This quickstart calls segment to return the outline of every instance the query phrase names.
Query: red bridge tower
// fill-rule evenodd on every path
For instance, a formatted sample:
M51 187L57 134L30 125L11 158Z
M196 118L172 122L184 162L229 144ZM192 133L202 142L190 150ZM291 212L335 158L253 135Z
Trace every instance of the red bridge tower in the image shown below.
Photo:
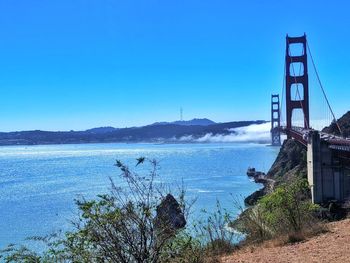
M304 121L304 128L308 129L310 127L309 118L309 91L307 59L307 45L306 34L300 37L292 37L286 36L285 76L286 78L286 114L287 130L291 130L293 126L292 119L294 109L301 109L303 114ZM290 47L293 45L299 45L302 44L302 50L301 54L296 55L291 53L296 49Z
M272 94L271 97L271 133L272 145L275 146L280 146L281 144L281 139L280 120L280 106L279 95L277 94Z

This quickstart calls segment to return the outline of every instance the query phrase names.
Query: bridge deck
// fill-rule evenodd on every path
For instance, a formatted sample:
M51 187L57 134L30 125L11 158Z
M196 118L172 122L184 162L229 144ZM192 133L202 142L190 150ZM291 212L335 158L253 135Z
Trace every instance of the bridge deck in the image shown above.
M323 141L327 143L329 148L334 150L350 152L350 138L345 138L323 132L319 132L321 141ZM295 139L305 146L306 148L309 134L310 131L313 131L313 129L307 129L300 127L291 127L293 128L289 129L286 127L281 127L281 131L287 135Z

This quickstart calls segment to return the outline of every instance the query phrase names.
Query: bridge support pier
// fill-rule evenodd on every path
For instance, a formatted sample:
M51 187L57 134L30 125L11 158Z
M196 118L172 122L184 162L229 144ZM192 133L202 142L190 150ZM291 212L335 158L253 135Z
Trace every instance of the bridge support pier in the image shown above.
M340 161L333 153L326 143L320 139L320 135L318 131L309 131L307 150L307 165L308 181L311 188L312 202L318 204L325 203L331 200L343 200L345 196L344 195L343 186L344 176Z

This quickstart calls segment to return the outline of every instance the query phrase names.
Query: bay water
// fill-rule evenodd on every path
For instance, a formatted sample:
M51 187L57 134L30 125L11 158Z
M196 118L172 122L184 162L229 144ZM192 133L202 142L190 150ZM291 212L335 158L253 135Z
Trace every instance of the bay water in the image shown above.
M22 244L27 237L34 236L43 236L61 230L65 231L72 228L71 221L77 218L77 209L74 203L74 199L83 197L89 199L109 191L111 177L117 185L121 183L118 169L114 166L116 158L129 165L131 169L135 169L136 158L143 156L152 159L156 159L159 163L159 180L171 189L179 187L183 184L186 189L188 199L198 198L192 209L192 218L198 218L204 215L200 211L204 209L209 212L215 210L217 199L222 206L236 216L239 212L237 208L233 203L233 199L238 199L242 204L244 198L262 186L250 181L245 172L249 166L253 166L257 169L265 172L269 169L277 155L279 149L261 144L235 143L219 143L193 144L85 144L63 145L23 146L0 147L0 249L11 243ZM147 173L147 170L141 170L140 173Z

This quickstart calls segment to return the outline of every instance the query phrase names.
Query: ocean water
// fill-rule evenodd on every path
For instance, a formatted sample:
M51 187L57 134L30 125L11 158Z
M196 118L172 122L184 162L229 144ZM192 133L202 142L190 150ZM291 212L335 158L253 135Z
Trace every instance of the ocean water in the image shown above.
M207 144L96 144L0 147L0 249L11 243L22 244L26 237L49 234L61 230L69 230L72 226L70 222L76 218L77 210L73 200L80 197L91 198L110 190L110 178L120 185L119 172L114 165L116 158L133 167L135 163L135 159L142 156L159 160L159 180L170 188L176 188L183 183L187 191L188 199L198 198L193 208L192 218L198 218L204 215L199 211L204 209L210 212L215 208L216 200L220 201L221 205L234 215L238 213L237 209L233 204L233 197L243 202L243 198L262 186L251 182L246 175L247 167L253 166L262 171L267 171L277 155L279 149L260 144L229 143ZM140 168L139 173L148 172Z

